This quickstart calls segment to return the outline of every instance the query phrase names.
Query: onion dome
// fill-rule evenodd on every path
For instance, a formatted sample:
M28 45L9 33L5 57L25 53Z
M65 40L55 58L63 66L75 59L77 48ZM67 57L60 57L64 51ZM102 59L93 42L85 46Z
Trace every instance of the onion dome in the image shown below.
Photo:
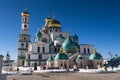
M50 56L47 61L50 61L48 62L53 61L54 61L54 58L51 56Z
M70 38L69 36L63 43L62 46L63 52L69 53L73 53L76 52L77 48L77 44L76 46L75 42L73 42Z
M52 46L54 46L54 42L52 41L50 41L49 45Z
M83 59L81 55L80 55L78 55L76 59L78 61L84 60Z
M68 56L64 53L63 52L62 48L60 48L59 54L58 52L54 59L55 60L68 60Z
M57 54L54 59L55 60L68 60L68 56L64 53L57 53Z
M9 57L11 56L7 53L7 55L5 56Z
M51 22L53 20L48 16L45 20L46 23Z
M73 37L73 39L78 39L78 36L75 34Z
M56 19L55 17L51 22L50 20L50 24L49 22L48 27L61 27L61 23L57 20Z
M30 16L29 12L27 12L26 8L23 13L22 11L22 14L20 15L25 16Z
M89 56L89 60L96 60L103 59L102 55L98 53L97 53L96 49L94 49L94 53L93 53Z
M35 36L39 38L42 37L42 32L41 34L40 29L35 35L37 35Z
M53 40L64 40L65 38L61 35L59 36L58 36Z

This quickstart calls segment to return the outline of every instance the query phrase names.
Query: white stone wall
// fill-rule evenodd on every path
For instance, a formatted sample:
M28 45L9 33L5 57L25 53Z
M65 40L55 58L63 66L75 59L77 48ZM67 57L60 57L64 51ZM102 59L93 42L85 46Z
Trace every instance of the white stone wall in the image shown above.
M30 54L30 59L35 60L33 59L38 59L38 54L32 54L31 56Z
M65 39L61 40L55 40L54 42L54 46L58 45L62 45Z
M52 32L51 31L50 36L52 40L52 42L55 38L61 34L62 34L63 37L67 38L70 34L67 32Z
M93 53L93 45L85 44L80 44L80 53L85 54L84 49L86 50L86 54L89 54ZM88 50L89 48L90 52L88 53Z
M49 44L48 43L38 42L33 42L35 43L31 43L29 47L28 51L32 51L32 53L38 53L38 49L37 51L38 47L40 47L40 53L43 53L43 46L45 48L44 52L45 51L44 53L49 53Z

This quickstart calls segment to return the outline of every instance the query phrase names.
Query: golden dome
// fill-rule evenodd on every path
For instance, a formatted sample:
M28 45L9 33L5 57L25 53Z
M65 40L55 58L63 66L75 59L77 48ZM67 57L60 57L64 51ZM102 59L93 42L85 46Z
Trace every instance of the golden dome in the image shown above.
M50 22L48 25L48 27L61 27L61 23L59 21L55 19L54 19L51 21Z
M25 8L24 12L21 13L22 16L26 16L29 17L30 16L29 11L28 13L26 9Z
M46 23L51 22L53 20L48 16L45 20Z

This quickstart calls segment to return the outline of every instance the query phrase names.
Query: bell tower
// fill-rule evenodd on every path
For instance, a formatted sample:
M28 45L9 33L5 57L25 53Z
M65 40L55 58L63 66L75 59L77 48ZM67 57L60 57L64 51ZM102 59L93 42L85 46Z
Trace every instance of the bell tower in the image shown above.
M24 66L24 62L26 57L26 52L27 54L29 44L31 41L30 40L29 27L29 23L30 15L25 8L24 12L21 13L21 18L22 16L21 21L22 19L21 24L21 31L19 35L18 44L18 61L17 66Z

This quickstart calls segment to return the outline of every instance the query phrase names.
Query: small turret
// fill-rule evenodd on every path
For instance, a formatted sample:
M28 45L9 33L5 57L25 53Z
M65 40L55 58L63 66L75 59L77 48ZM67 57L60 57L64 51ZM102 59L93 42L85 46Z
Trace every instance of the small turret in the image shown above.
M7 61L10 60L9 50L8 52L7 50L6 59Z

